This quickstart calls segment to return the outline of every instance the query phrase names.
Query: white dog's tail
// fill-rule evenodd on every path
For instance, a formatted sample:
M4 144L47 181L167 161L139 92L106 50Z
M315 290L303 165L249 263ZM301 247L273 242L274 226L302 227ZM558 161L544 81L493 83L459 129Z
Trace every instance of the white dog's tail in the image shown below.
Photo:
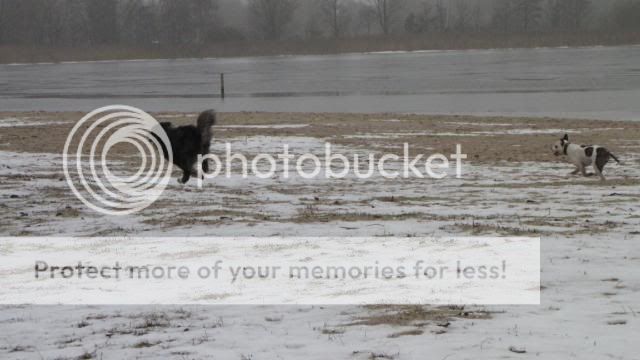
M614 159L618 164L622 165L622 164L616 156L612 153L608 151L607 151L610 157Z

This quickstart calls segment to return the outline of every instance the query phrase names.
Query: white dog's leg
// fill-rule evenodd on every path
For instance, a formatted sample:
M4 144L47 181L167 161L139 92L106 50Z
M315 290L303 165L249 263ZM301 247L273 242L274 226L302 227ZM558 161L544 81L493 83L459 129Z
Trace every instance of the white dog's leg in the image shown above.
M591 175L587 173L586 168L584 165L580 165L579 168L579 169L581 173L584 177L588 177Z
M596 164L594 164L593 167L595 174L598 175L601 181L606 181L606 179Z

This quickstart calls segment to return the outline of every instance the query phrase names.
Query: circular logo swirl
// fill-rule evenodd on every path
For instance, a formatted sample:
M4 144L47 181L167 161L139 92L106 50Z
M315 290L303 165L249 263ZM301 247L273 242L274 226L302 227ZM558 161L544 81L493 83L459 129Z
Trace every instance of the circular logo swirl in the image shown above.
M152 116L137 108L121 105L114 105L97 109L87 114L76 124L67 137L63 154L63 169L68 184L74 193L85 205L98 212L110 215L128 215L146 208L158 199L170 181L172 168L172 154L170 142L164 130ZM107 156L118 145L130 145L139 152L133 156L128 154L117 161L108 161ZM133 160L139 161L140 165L133 176L128 170L128 164ZM125 170L118 173L112 170L114 166Z

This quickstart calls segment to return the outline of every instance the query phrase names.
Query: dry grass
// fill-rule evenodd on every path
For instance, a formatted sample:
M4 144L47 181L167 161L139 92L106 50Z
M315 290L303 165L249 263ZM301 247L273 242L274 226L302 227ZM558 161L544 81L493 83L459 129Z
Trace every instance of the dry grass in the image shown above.
M152 347L159 344L159 342L155 343L157 342L152 343L148 341L144 340L134 344L132 347L135 348L139 349L144 348Z
M389 338L397 338L405 336L416 336L421 335L425 332L424 331L419 329L412 329L414 330L409 330L393 333L387 336Z
M617 144L639 143L640 135L640 123L608 121L543 119L458 116L400 115L394 114L286 113L221 113L219 125L215 132L216 141L223 142L233 138L259 136L301 136L325 139L335 144L371 150L375 152L402 154L402 143L408 143L412 153L432 154L436 153L451 154L455 149L456 144L462 144L462 149L474 163L483 163L535 161L559 161L548 149L560 134L507 134L505 131L523 129L537 131L555 128L579 132L573 136L576 142L608 145L612 151L624 159L624 152ZM75 112L50 113L36 112L17 113L12 112L0 112L0 118L17 117L36 125L55 121L68 123L39 126L37 132L28 126L3 128L3 139L0 150L20 152L40 152L61 154L68 134L74 123L85 114ZM224 125L268 125L273 124L305 124L309 126L295 128L225 128ZM160 120L163 115L179 116L169 120L177 124L189 124L195 121L195 115L161 113L156 115ZM115 148L110 154L116 159L135 163L128 148ZM374 137L356 137L362 135L373 135ZM391 122L387 119L396 119L401 121ZM458 134L453 136L440 134ZM501 126L490 126L497 123Z
M156 226L159 225L164 228L168 228L202 224L215 224L227 221L236 221L250 222L255 221L261 217L261 215L246 212L220 209L221 210L210 210L192 211L181 213L174 213L169 215L165 215L157 217L151 217L143 221L144 224Z
M385 305L375 305L367 307L373 311L370 316L357 318L345 326L358 326L362 325L371 326L385 325L396 326L423 326L427 323L432 323L437 326L447 327L449 322L455 318L466 319L488 319L491 317L489 312L481 310L468 310L463 307L458 306L440 307L417 306Z
M314 206L307 205L304 209L300 211L299 216L288 219L282 219L282 221L297 223L318 223L338 221L350 222L365 221L398 221L410 219L420 219L431 218L433 217L425 213L416 212L395 214L373 214L361 212L334 212L336 211L322 212L318 211Z
M579 176L572 176L563 181L536 182L516 183L504 183L482 184L462 184L461 187L484 188L495 188L518 189L551 188L564 188L580 186L593 187L602 187L603 184L593 178L583 178ZM606 185L612 189L618 186L640 186L640 179L628 177L623 179L615 179L607 180ZM627 195L623 194L617 195L614 189L611 196L627 196L636 197L639 195L631 194ZM567 165L568 170L572 169L571 165Z
M426 36L405 34L387 36L381 35L358 36L349 38L333 39L322 38L275 41L260 41L248 40L231 41L199 46L162 47L114 45L66 48L43 46L20 46L8 45L0 46L0 63L81 61L102 60L185 58L255 56L291 54L329 54L378 51L405 51L439 49L481 49L567 46L616 45L636 44L640 42L640 32L604 31L561 32L541 32L517 34L511 33L499 33L488 31L458 33L454 32L440 33L430 33Z
M548 233L534 228L520 227L497 224L486 224L478 222L471 223L456 223L450 226L447 226L447 230L455 230L473 235L478 235L497 234L507 236L538 236L547 235Z

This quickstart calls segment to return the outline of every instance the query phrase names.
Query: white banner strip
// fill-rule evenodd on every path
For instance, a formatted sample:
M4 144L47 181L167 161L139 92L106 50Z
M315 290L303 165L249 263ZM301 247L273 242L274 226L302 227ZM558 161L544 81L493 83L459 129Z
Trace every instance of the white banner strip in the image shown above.
M437 238L428 237L406 238L385 237L351 238L330 237L322 238L293 237L283 238L179 238L64 238L44 237L34 238L0 238L0 304L190 304L237 305L292 304L540 304L540 239L511 237Z

